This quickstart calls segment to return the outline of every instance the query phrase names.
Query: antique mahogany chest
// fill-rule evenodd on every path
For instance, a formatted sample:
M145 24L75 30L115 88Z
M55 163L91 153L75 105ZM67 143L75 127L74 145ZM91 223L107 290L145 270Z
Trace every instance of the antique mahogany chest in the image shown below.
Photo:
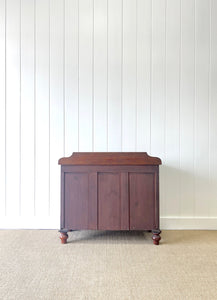
M62 158L58 161L61 166L61 222L60 237L62 243L66 243L68 236L67 232L77 230L144 230L152 231L153 235L152 237L154 244L158 245L160 240L159 217L159 166L162 161L158 158L149 156L146 152L91 152L76 152L70 157Z

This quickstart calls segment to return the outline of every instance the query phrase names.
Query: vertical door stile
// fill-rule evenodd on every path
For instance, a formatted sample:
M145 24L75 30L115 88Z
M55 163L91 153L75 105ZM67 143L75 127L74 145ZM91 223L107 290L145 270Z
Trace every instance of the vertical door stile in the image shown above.
M121 206L120 217L121 221L120 223L121 230L129 230L130 226L129 221L129 203L128 178L128 172L122 172L120 175L121 180L120 185L121 192L120 199Z
M89 174L89 191L88 210L88 229L90 229L94 230L98 229L98 197L97 188L98 190L97 183L97 172L92 172L90 173Z

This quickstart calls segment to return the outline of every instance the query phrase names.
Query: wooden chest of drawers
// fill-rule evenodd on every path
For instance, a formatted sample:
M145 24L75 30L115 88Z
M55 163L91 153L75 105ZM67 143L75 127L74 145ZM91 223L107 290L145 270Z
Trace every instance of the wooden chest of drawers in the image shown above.
M66 243L68 236L67 232L75 230L147 230L152 231L154 244L158 245L160 240L159 217L159 166L161 163L161 159L148 156L147 153L129 152L113 153L109 152L101 153L80 153L73 153L71 157L66 158L62 158L58 161L61 166L61 223L60 236L62 243Z

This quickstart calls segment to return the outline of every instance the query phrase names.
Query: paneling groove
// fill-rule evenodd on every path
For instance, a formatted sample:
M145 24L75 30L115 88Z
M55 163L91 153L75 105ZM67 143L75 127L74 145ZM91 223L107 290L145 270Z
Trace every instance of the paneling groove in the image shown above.
M0 0L0 152L2 163L0 170L0 228L55 228L59 226L60 171L56 161L63 155L68 156L74 151L144 151L162 158L163 164L160 170L160 191L162 224L164 228L217 228L217 53L217 0L76 0Z
M6 111L6 4L4 0L1 0L0 3L0 154L3 162L0 171L0 216L4 216L6 212L6 176L5 178L6 172L6 115L5 117Z
M78 141L79 135L79 95L78 91L79 81L79 43L78 26L79 18L78 11L79 5L78 0L70 1L72 0L66 0L65 3L65 42L64 40L65 46L65 84L64 88L65 98L65 121L64 119L65 127L65 153L68 154L74 149L74 151L78 151L79 139Z
M50 6L48 1L39 0L35 2L35 69L35 210L34 215L40 217L49 216L49 207L50 195L49 191L50 175L50 161L51 119L50 103L51 91L51 72L50 68L51 62L50 52L51 48L50 39Z
M108 151L117 151L122 149L122 115L121 111L122 107L122 0L109 0L108 3Z
M209 117L210 123L209 132L210 136L209 141L210 139L210 204L209 209L210 217L214 217L217 210L217 191L216 187L217 177L217 157L216 153L217 145L217 137L216 133L217 127L217 95L217 37L216 33L217 23L217 2L213 0L210 3L210 14L211 12L210 19L210 84L209 88L210 104L210 119Z
M187 0L183 0L181 7L181 47L180 51L181 57L180 90L180 215L185 216L192 216L194 213L194 108L195 106L194 101L195 95L194 91L195 83L195 63L194 34L194 0L189 1Z
M22 215L28 216L29 214L34 215L34 116L34 103L35 99L34 95L35 87L35 76L34 71L35 67L34 60L35 53L34 44L34 0L21 0L21 30L20 37L21 35L20 51L21 53L20 58L21 100L20 104L21 104L20 110L21 114L21 124L20 159L21 163L20 174L20 185L21 193L20 214Z
M19 216L20 210L20 2L18 1L9 0L6 4L6 66L6 130L6 214L10 216Z

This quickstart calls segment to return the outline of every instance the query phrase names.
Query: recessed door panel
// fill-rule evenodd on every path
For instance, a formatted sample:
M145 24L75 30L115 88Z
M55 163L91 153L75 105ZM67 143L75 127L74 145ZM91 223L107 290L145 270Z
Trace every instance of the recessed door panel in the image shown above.
M65 228L74 229L88 229L88 221L89 209L91 209L88 204L89 195L88 194L89 177L88 173L65 173L65 210L64 208L65 216Z
M98 229L103 230L120 230L120 174L116 173L98 173Z
M130 208L130 229L135 230L154 229L155 227L155 187L154 183L155 179L155 173L137 173L131 172L133 173L129 173L129 186Z
M129 229L129 211L128 202L127 183L128 185L127 178L127 173L116 173L106 172L104 173L98 173L98 229L103 230L125 230Z

